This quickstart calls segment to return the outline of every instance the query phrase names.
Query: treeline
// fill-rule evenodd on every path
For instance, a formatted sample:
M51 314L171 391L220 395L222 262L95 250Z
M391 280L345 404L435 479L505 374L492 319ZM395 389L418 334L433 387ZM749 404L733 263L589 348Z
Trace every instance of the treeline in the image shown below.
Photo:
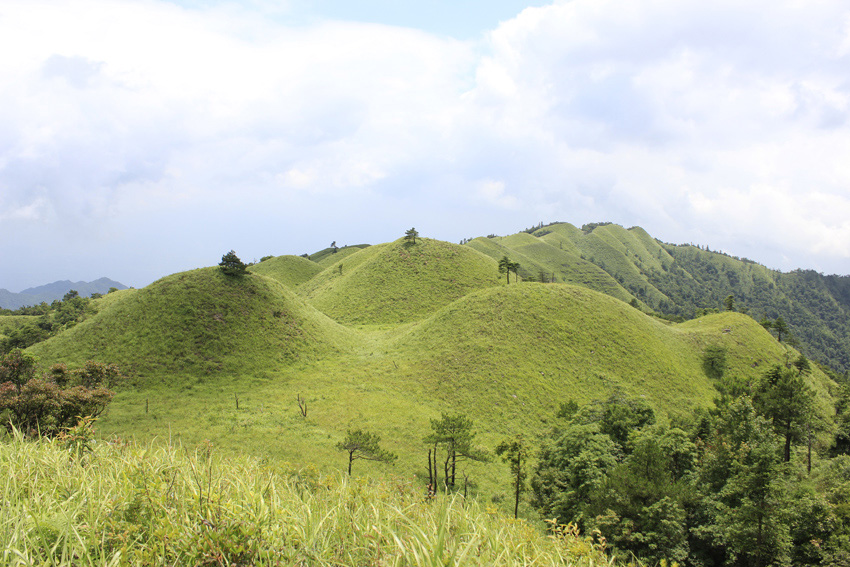
M649 563L672 561L693 566L750 565L847 565L850 560L850 394L846 386L838 395L835 419L818 409L806 380L811 367L803 356L787 367L774 366L752 385L721 377L717 383L720 394L713 409L670 424L661 424L646 402L616 396L579 408L573 401L562 404L557 416L557 425L545 434L531 479L532 503L543 517L577 525L584 533L600 533L623 560L635 556Z
M0 329L0 333L6 337L0 337L0 355L10 352L14 349L23 349L45 340L65 329L72 327L92 315L96 313L92 300L99 298L103 294L95 293L90 297L81 297L76 290L71 290L60 300L55 300L49 304L45 302L34 306L21 307L15 310L4 309L0 310L0 315L10 315L27 316L31 319L19 324L8 322ZM118 291L117 288L111 288L109 292Z

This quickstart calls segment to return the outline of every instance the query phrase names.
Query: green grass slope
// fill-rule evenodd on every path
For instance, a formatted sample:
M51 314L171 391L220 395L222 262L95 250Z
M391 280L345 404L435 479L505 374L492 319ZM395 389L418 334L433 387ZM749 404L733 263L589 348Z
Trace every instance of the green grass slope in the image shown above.
M423 475L427 448L421 439L430 429L429 421L445 411L462 411L475 421L479 443L491 449L505 437L522 432L530 438L549 427L558 404L571 398L581 402L605 398L614 391L645 398L663 415L676 416L711 404L715 392L700 363L706 346L719 344L728 347L729 373L753 381L772 364L785 362L792 354L748 316L726 312L679 325L662 322L606 295L576 286L528 283L500 284L473 291L417 322L347 330L356 338L348 349L325 350L318 356L287 365L267 364L266 372L233 369L241 361L248 365L263 354L248 350L220 371L205 377L172 378L164 369L153 369L164 378L144 387L122 389L99 424L104 435L170 438L172 434L191 444L209 440L224 451L241 452L326 469L343 469L346 457L336 447L348 428L365 428L382 436L385 446L400 456L392 471L404 476ZM465 465L482 497L509 500L508 468L497 462ZM367 249L358 265L365 269L394 249L392 244ZM386 464L359 462L358 475L385 475ZM821 399L828 398L828 382L820 375L816 381ZM309 416L300 415L295 397L308 400Z
M616 279L598 266L582 258L578 249L573 242L568 239L551 238L547 240L525 233L521 233L514 235L490 239L478 238L470 241L468 245L496 259L506 255L512 260L521 263L520 273L538 277L540 272L546 274L549 282L554 275L554 282L580 285L604 293L628 302L633 296L618 283Z
M323 267L327 267L336 263L349 256L358 252L363 249L367 248L371 245L365 244L346 246L337 249L335 253L333 248L327 248L310 255L309 259Z
M408 322L419 319L474 290L498 285L501 281L495 261L467 247L431 239L419 238L415 245L409 246L401 239L391 243L369 247L331 266L302 287L299 292L306 296L312 305L337 321L352 324L391 324Z
M271 258L249 267L250 272L269 277L278 281L288 287L293 288L309 280L324 269L320 265L306 258L292 255L284 255Z
M708 406L717 392L701 367L702 353L708 344L720 344L730 349L730 373L753 380L771 364L785 361L785 348L748 316L732 313L706 318L687 326L674 326L660 321L606 295L576 286L541 284L523 284L480 291L463 298L396 338L395 346L410 357L418 357L429 389L439 396L460 401L467 409L479 406L507 421L537 421L541 415L550 415L559 402L572 398L580 402L603 398L616 389L632 396L644 396L659 410L670 415L687 411L690 406Z
M241 375L251 372L264 372L301 360L309 360L347 347L351 340L348 332L306 304L277 281L257 274L236 278L224 276L218 268L207 268L171 275L122 298L117 298L92 317L75 327L30 348L45 365L60 360L77 366L89 358L117 364L126 372L141 378L152 376L166 380L171 373Z

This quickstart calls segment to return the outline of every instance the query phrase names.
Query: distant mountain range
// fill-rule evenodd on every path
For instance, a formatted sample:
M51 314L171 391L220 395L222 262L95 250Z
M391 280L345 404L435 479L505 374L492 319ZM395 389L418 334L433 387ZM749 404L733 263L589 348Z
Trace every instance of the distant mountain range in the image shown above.
M94 293L107 293L113 287L122 290L128 287L118 282L104 277L90 282L72 282L68 280L63 280L40 286L26 289L18 293L11 292L5 289L0 289L0 308L15 309L26 306L38 305L42 302L50 303L55 300L61 300L65 294L74 289L83 297L87 297Z

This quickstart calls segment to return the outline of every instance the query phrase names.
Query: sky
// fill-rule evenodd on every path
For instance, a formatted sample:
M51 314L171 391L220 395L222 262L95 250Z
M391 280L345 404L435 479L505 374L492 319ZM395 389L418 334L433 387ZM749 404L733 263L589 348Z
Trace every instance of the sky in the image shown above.
M268 255L313 253L330 245L391 242L414 226L422 236L452 241L491 234L509 235L541 222L608 222L641 227L663 242L701 244L784 271L798 268L850 275L850 5L844 0L602 0L538 1L247 0L242 2L187 0L3 0L0 4L0 202L0 288L16 291L62 279L89 281L104 276L138 288L173 272L214 265L232 248L246 262Z

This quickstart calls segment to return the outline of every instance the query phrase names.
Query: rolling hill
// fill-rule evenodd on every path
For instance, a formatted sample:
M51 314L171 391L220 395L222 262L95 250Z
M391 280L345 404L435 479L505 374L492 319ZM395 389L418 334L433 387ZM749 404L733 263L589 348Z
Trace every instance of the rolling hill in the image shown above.
M284 255L270 258L248 268L250 272L266 276L271 278L290 288L294 288L312 278L323 269L320 265L304 257L288 255Z
M843 372L850 371L850 276L825 276L812 271L797 270L787 273L771 270L750 260L691 245L676 245L664 243L653 238L640 227L625 228L611 223L586 224L580 229L568 223L552 223L509 236L472 239L467 245L495 258L505 255L521 264L520 276L539 279L540 274L548 275L547 281L573 283L599 291L628 302L633 298L646 309L672 317L690 318L703 309L722 309L725 297L733 295L738 310L746 311L755 319L784 317L807 356Z
M323 255L320 263L292 255L266 259L242 277L228 277L215 267L169 275L143 289L118 292L97 300L97 314L30 349L44 366L60 360L79 367L87 358L118 364L130 377L98 425L104 435L169 438L176 434L190 445L208 440L224 449L335 469L342 460L336 444L350 427L376 431L399 457L395 470L402 475L421 474L424 463L423 437L443 412L462 412L475 421L481 445L492 447L506 436L521 432L532 437L548 427L561 401L591 402L617 393L647 400L663 420L680 418L711 405L717 390L701 365L707 346L726 348L729 374L751 382L773 364L783 364L798 354L745 314L724 311L677 324L652 316L628 303L634 297L628 292L653 270L675 270L676 255L641 231L602 225L587 233L569 226L553 226L533 234L474 240L464 246L423 238L411 246L402 240ZM556 280L582 283L506 283L495 261L505 253L555 275ZM468 465L480 492L497 498L507 484L506 469L496 462ZM817 368L810 379L825 414L831 411L830 389L836 385ZM659 284L642 296L651 304L665 286ZM361 464L363 472L380 471L381 464Z
M309 306L276 280L259 275L240 278L226 277L218 268L206 268L167 276L134 293L112 299L94 316L49 340L31 347L32 352L45 362L62 361L78 365L88 359L108 360L137 378L166 378L171 374L236 375L269 370L301 360L318 358L345 347L351 341L349 332Z
M420 238L415 246L409 246L401 239L391 243L372 246L337 261L307 283L299 290L313 306L341 323L372 324L402 323L418 319L474 290L500 284L495 261L469 248L435 240Z

